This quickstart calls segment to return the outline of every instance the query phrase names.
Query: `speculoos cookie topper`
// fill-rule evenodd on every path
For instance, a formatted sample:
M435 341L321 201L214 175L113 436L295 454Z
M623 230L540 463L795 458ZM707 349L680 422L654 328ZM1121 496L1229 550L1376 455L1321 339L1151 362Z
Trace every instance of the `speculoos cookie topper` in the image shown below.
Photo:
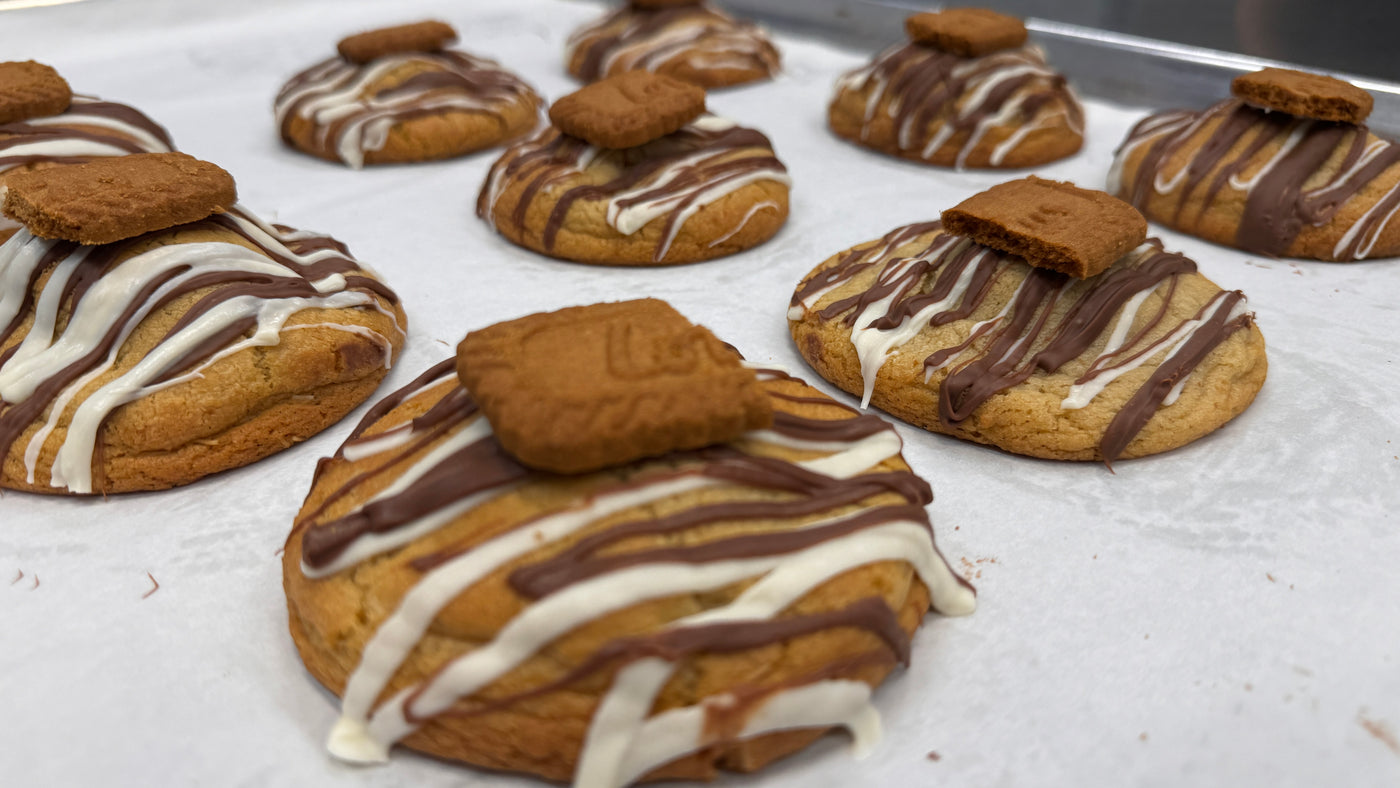
M475 765L601 788L659 779L709 779L721 769L751 771L806 745L831 728L847 728L866 751L879 735L871 691L910 654L910 638L930 607L950 616L972 612L976 598L936 549L926 510L932 490L904 464L894 428L874 416L858 414L781 372L744 366L736 352L658 300L570 307L469 333L458 352L373 408L334 457L322 462L285 548L283 567L292 637L308 671L343 700L327 746L339 759L360 763L384 761L395 744Z
M215 165L174 152L123 156L11 175L3 210L25 224L0 252L0 487L38 492L83 494L165 489L246 464L291 446L334 423L370 395L402 346L404 319L395 295L331 238L264 222L237 204L234 179Z
M541 100L532 88L494 61L447 48L458 38L455 30L444 22L431 20L359 33L339 41L337 56L321 62L296 75L280 90L273 107L282 139L292 147L315 156L357 168L370 164L418 162L456 157L505 143L536 128Z
M1400 256L1400 146L1374 135L1365 124L1374 100L1363 90L1336 78L1285 69L1271 68L1235 78L1231 97L1203 111L1180 110L1153 114L1137 124L1117 151L1107 189L1140 209L1152 221L1208 240L1261 255L1341 262Z
M13 175L56 166L136 153L169 152L174 146L165 130L143 114L128 106L73 93L67 81L51 66L31 61L0 63L0 193ZM10 237L20 226L12 220L0 216L0 242Z
M1083 109L1062 76L1048 66L1040 50L1026 43L1027 31L1019 19L985 9L958 8L912 15L905 22L910 41L893 46L876 56L869 65L846 74L839 81L827 114L830 127L838 136L873 150L926 164L963 168L1022 168L1048 163L1076 153L1083 144Z
M1167 451L1203 437L1244 411L1263 384L1267 368L1263 340L1240 292L1224 291L1198 273L1194 262L1145 237L1145 221L1123 202L1070 185L1033 178L998 186L945 212L942 220L910 225L831 257L807 275L795 292L789 312L790 330L801 354L821 375L862 400L923 428L1045 459L1112 461Z
M698 0L631 0L597 21L583 27L570 37L565 57L569 73L587 83L635 69L663 74L711 89L770 79L780 71L780 54L765 32L754 23L737 20L711 3Z
M555 124L532 139L509 148L489 171L478 200L477 214L511 242L547 255L577 262L608 265L664 265L697 262L740 252L769 240L787 219L790 178L765 135L705 112L704 90L662 75L635 70L602 80L556 101L549 114Z

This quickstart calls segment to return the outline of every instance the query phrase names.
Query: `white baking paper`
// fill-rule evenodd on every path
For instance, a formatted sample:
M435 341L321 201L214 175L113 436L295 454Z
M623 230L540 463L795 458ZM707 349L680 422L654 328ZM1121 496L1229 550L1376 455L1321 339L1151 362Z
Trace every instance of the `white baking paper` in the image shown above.
M1400 406L1400 261L1344 265L1262 259L1154 228L1223 287L1246 291L1269 346L1270 377L1253 407L1218 433L1165 456L1104 466L1033 461L899 425L910 464L934 484L933 514L943 552L980 587L979 612L956 621L931 615L915 643L914 662L876 693L887 735L871 759L854 761L840 733L752 777L725 777L727 785L836 786L1400 785ZM282 148L270 108L280 84L354 31L437 16L456 25L466 48L509 64L552 99L576 88L560 62L567 33L602 12L599 5L558 0L223 2L92 0L74 5L0 12L0 57L53 63L78 91L135 104L167 126L181 149L231 170L245 205L281 222L335 234L400 292L412 323L409 347L382 391L390 392L445 356L467 330L536 311L647 295L663 297L753 358L812 378L788 339L784 312L795 283L825 257L905 223L925 219L1009 175L924 168L850 147L824 128L832 81L868 56L781 34L786 74L775 82L711 94L711 109L768 132L795 179L791 219L775 241L732 259L665 269L604 269L555 261L509 246L473 215L476 195L493 152L445 163L348 170ZM278 553L319 457L331 453L355 422L354 416L311 441L263 462L173 492L82 500L7 493L0 504L0 784L7 786L526 786L540 783L456 767L400 750L386 767L352 768L333 761L322 747L338 707L301 667L287 633ZM1087 150L1038 174L1101 187L1115 146L1142 111L1090 101Z

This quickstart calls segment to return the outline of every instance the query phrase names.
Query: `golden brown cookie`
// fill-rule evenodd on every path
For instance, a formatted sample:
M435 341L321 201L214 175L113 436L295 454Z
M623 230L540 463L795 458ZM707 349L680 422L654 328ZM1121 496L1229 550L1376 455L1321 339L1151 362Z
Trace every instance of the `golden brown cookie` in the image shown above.
M584 473L680 449L693 449L734 439L746 431L771 425L771 404L737 354L706 329L690 323L663 300L642 300L577 307L502 323L469 334L458 347L458 373L506 449L526 466L558 473Z
M0 194L10 175L56 166L136 153L164 152L173 150L173 144L163 128L134 108L81 95L72 95L65 80L49 67L37 63L0 63L0 148ZM0 216L0 243L10 237L19 227L18 223ZM19 93L9 93L5 85Z
M1358 124L1363 123L1371 112L1374 100L1368 92L1339 79L1290 69L1267 68L1260 71L1238 76L1232 81L1232 94L1252 106L1319 120Z
M220 167L180 152L139 154L104 159L51 171L17 173L8 178L3 207L7 217L24 224L34 236L91 245L106 244L205 218L211 214L229 209L236 201L236 188L232 177Z
M283 141L302 152L357 168L370 164L416 162L450 158L493 147L525 134L537 125L541 99L531 87L493 61L442 47L455 38L455 31L441 22L425 22L359 34L341 41L342 54L319 63L296 75L280 90L273 107Z
M395 296L331 238L268 225L236 205L225 211L108 244L84 246L40 238L23 228L0 251L0 269L9 283L28 283L26 290L0 297L0 487L37 492L83 494L165 489L254 461L295 444L333 424L371 394L403 344L404 318ZM67 183L76 166L29 173L9 197L45 176ZM182 211L166 204L159 213L168 220ZM170 193L198 191L175 182ZM68 200L69 214L90 213ZM93 205L109 204L94 187ZM198 168L196 181L210 173Z
M796 348L820 375L868 403L926 429L1044 459L1112 461L1154 454L1182 446L1210 433L1243 411L1263 384L1267 366L1263 340L1239 292L1224 291L1197 272L1194 262L1150 239L1100 274L1082 280L1041 268L945 231L938 221L900 227L882 238L842 252L818 266L798 285L788 316Z
M530 470L505 451L447 360L373 408L335 457L323 462L288 541L283 566L292 638L310 674L342 698L341 716L328 739L332 754L353 762L384 761L394 743L469 764L585 784L619 785L654 779L709 779L720 769L751 771L804 746L830 727L849 726L864 747L875 723L870 691L908 654L909 638L931 605L944 614L970 613L975 599L935 549L924 508L932 493L900 458L900 440L887 422L854 412L782 373L758 371L775 423L726 443L564 478Z
M0 62L0 124L8 124L33 118L60 114L68 108L72 99L72 93L68 84L52 67L32 61Z
M926 12L913 15L906 20L906 30L911 40L963 57L976 57L1002 50L1024 46L1028 36L1027 30L1020 19L983 8L954 8L936 12Z
M1003 183L971 197L942 214L941 221L948 232L968 237L979 244L1023 258L1030 265L1060 272L1079 279L1096 276L1146 240L1147 222L1137 210L1103 192L1081 189L1069 183L1031 177Z
M364 65L382 57L396 54L420 52L438 52L457 40L456 30L446 23L434 20L420 22L369 31L349 36L338 43L337 50L349 62Z
M880 152L930 165L978 168L1026 168L1061 159L1078 151L1083 144L1083 109L1061 75L1048 67L1040 50L1030 45L998 48L1007 39L1001 24L990 25L985 33L971 35L971 26L946 26L961 31L956 38L937 39L957 51L948 51L916 40L884 50L869 65L841 77L828 111L829 126L839 137ZM910 22L911 33L933 36L934 28L917 15ZM994 50L979 56L965 56L956 52L976 49ZM954 12L936 14L938 20Z
M769 240L787 219L790 178L764 134L712 115L701 115L673 132L633 148L603 149L553 128L508 149L489 171L478 201L477 214L513 243L550 256L578 262L607 265L663 265L696 262L738 253ZM639 106L632 124L649 135L689 113L694 104L682 96L673 96L675 102L659 107L672 114L648 114L657 110ZM602 90L619 104L633 103L614 96L611 85L666 80L652 75L620 75L580 92ZM598 129L618 131L610 122L597 124Z
M626 72L593 84L561 98L550 107L550 120L560 131L602 148L618 149L638 146L670 134L689 124L706 111L706 97L703 88L662 75L646 72Z
M1400 146L1376 136L1365 125L1326 121L1260 109L1240 99L1227 99L1205 110L1161 112L1138 122L1118 150L1109 178L1108 190L1141 210L1149 220L1212 241L1262 255L1343 262L1400 255ZM1318 94L1292 98L1302 110L1313 97L1323 104L1337 92L1327 83Z
M753 23L738 20L707 2L670 2L652 0L627 4L577 31L569 38L565 59L569 73L585 83L633 70L657 72L710 89L770 79L780 71L780 55L764 31Z

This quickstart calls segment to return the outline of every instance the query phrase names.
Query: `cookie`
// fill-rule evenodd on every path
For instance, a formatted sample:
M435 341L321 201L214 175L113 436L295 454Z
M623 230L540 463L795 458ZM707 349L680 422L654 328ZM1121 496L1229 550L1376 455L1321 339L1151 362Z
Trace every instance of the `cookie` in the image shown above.
M449 24L440 21L431 20L421 22L369 31L347 37L338 43L337 50L344 59L362 65L390 55L419 52L439 52L458 39L456 32Z
M987 9L977 8L954 8L936 12L926 12L913 15L906 19L906 30L911 40L961 57L977 57L1001 50L1022 47L1025 43L1029 34L1020 19Z
M455 38L455 31L442 22L426 22L353 35L341 42L342 54L318 63L295 76L280 90L273 107L282 140L291 147L320 158L360 168L367 164L418 162L450 158L501 145L536 128L541 99L531 87L493 61L442 47Z
M292 640L311 675L342 698L341 715L328 740L332 755L353 762L383 762L394 744L474 765L588 785L621 785L651 779L710 779L720 769L751 771L806 745L831 727L848 727L862 749L877 728L870 690L909 655L909 638L931 605L947 615L971 612L976 599L935 548L925 509L932 492L899 457L901 441L888 423L851 411L783 373L759 370L759 386L775 414L772 426L714 446L614 466L581 476L559 476L528 469L503 447L448 359L372 409L336 456L322 463L285 547L283 566Z
M1173 111L1154 114L1136 124L1115 154L1107 190L1138 208L1149 220L1198 237L1260 255L1340 262L1400 256L1400 145L1375 135L1363 124L1325 121L1259 108L1233 97L1202 111ZM1329 86L1320 97L1333 95Z
M882 238L845 251L820 264L798 285L788 314L790 329L799 352L820 375L862 400L920 427L1025 455L1049 459L1113 461L1154 454L1183 446L1221 427L1249 406L1263 383L1267 366L1262 338L1240 292L1225 291L1198 273L1194 262L1149 239L1101 273L1082 280L1036 266L949 232L936 221L900 227Z
M706 329L692 324L662 300L644 299L529 316L470 333L458 348L458 374L490 423L502 446L525 466L558 473L584 473L682 449L694 449L735 439L746 431L768 427L772 420L771 405L740 358Z
M1374 100L1368 92L1339 79L1290 69L1267 68L1260 71L1238 76L1232 81L1232 94L1254 107L1283 112L1305 118L1354 124L1363 123L1371 112Z
M667 2L663 0L650 0L623 5L602 18L579 29L569 38L564 59L570 74L587 83L624 72L638 70L659 73L708 88L720 88L770 79L780 71L780 54L767 35L757 24L738 20L707 2Z
M828 109L828 125L837 136L876 151L925 164L963 168L1019 168L1037 166L1072 155L1083 145L1084 110L1062 76L1049 67L1039 49L1028 45L994 49L983 55L966 56L915 40L886 49L868 65L841 76ZM979 49L1007 39L994 28L985 38L962 35ZM915 15L910 22L911 32L924 33L923 15ZM935 16L940 19L954 12L948 11Z
M6 216L25 225L34 236L89 245L106 244L205 218L213 213L225 211L236 202L236 188L232 177L221 168L179 152L139 154L103 159L54 171L19 173L8 178L3 207Z
M101 494L169 488L254 461L304 440L340 419L372 393L403 344L405 319L394 295L332 238L267 224L237 205L201 219L100 246L39 238L22 228L0 251L0 487L44 493ZM27 175L62 177L73 167Z
M776 234L787 218L790 180L766 135L705 113L675 131L632 148L601 148L553 127L508 149L489 171L478 200L477 214L513 244L561 259L600 265L664 265L696 262L733 254L761 244ZM635 126L649 133L669 126L680 113L662 117L648 114L658 108L637 104ZM635 74L613 77L584 90L612 89L611 84L663 79Z
M1080 280L1100 273L1146 240L1147 222L1133 207L1102 192L1077 188L1071 183L1050 181L1032 176L1004 183L973 196L942 214L941 221L948 232L970 238L977 243L1024 259L1029 265L1061 272Z
M49 98L23 111L23 117L0 121L0 195L3 191L10 175L59 165L86 162L94 159L138 153L168 152L175 148L166 130L137 110L125 105L67 92L67 83L49 67L34 63L2 63L0 67L0 106L17 106L6 102L4 83L32 79L44 85L41 92ZM0 243L10 237L21 225L0 215ZM31 112L54 110L51 114L37 115ZM69 98L58 101L64 93Z
M68 84L52 67L32 61L0 62L0 124L8 124L33 118L60 114L68 108L72 99L72 93Z
M549 116L554 126L564 133L581 139L597 147L615 149L633 147L653 141L681 129L705 112L705 91L697 86L650 72L627 72L594 84L561 98L550 107Z

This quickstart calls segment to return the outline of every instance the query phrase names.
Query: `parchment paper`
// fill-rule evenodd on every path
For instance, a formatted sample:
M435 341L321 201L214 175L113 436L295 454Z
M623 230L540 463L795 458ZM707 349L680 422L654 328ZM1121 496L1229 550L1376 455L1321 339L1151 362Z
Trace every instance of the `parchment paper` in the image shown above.
M980 610L963 620L931 616L915 642L914 663L876 693L887 735L874 757L856 762L840 734L753 777L727 777L725 784L775 786L1400 785L1400 544L1395 512L1400 506L1399 260L1345 265L1260 259L1153 227L1171 249L1187 252L1214 281L1247 294L1269 345L1270 377L1251 410L1207 439L1161 457L1104 466L1034 461L900 426L910 464L934 484L932 513L943 552L980 587ZM502 60L552 99L576 87L560 63L565 36L601 8L562 0L203 2L93 0L75 5L0 13L3 57L53 63L78 91L135 104L169 128L179 148L231 170L245 205L276 220L337 235L399 291L413 324L407 351L380 393L399 387L450 350L467 330L535 311L647 295L663 297L754 359L787 367L850 402L807 369L791 345L783 315L796 281L827 256L905 223L927 219L1008 174L942 171L899 162L844 144L826 131L823 114L835 76L869 57L780 34L787 72L778 82L711 94L711 109L766 131L795 177L791 221L770 244L730 259L679 268L616 270L557 262L511 247L473 216L476 193L495 152L445 163L350 170L283 149L273 126L271 102L281 83L355 31L434 16L456 24L467 49ZM303 670L287 634L278 553L319 457L331 453L354 424L355 416L287 453L176 491L84 501L10 493L0 499L0 777L4 786L136 785L266 786L535 785L539 782L484 773L397 751L390 766L357 769L334 762L322 748L338 706ZM1100 188L1114 149L1141 110L1090 102L1086 151L1038 173Z

